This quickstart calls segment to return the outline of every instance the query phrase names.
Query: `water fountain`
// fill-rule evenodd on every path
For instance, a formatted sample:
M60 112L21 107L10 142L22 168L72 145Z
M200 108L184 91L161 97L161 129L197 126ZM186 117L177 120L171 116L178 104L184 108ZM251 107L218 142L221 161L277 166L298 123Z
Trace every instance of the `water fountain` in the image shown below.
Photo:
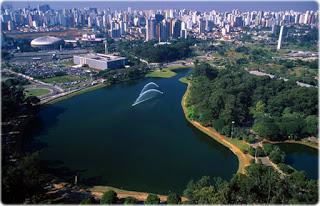
M151 99L155 97L160 94L163 94L163 92L154 88L159 88L159 86L153 82L149 82L151 83L146 84L141 91L138 97L132 105L133 106L134 106L143 102Z
M146 84L143 88L140 93L140 95L144 92L150 89L155 89L160 87L155 83L153 82L150 82Z

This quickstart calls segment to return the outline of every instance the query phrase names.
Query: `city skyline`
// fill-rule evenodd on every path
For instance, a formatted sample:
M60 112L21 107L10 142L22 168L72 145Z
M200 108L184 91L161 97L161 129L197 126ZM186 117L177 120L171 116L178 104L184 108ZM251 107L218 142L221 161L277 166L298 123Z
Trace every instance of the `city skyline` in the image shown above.
M293 10L302 12L309 10L315 10L319 9L317 2L313 1L285 1L275 2L243 1L239 2L229 1L224 2L218 1L207 1L195 2L191 1L183 2L179 1L165 2L165 5L161 2L155 1L122 1L118 2L112 1L106 2L98 1L90 2L90 3L83 1L49 2L51 1L32 1L28 2L24 1L5 1L2 6L7 7L5 6L11 5L15 9L19 9L26 8L29 6L32 8L36 8L40 4L49 4L51 8L56 9L66 9L77 8L79 9L91 7L105 9L109 8L113 10L126 10L129 6L133 9L147 10L156 9L190 9L194 10L205 11L216 10L222 12L230 11L233 9L237 9L242 12L247 11L256 11L260 10L269 11L274 11ZM75 6L74 2L77 2L77 5Z

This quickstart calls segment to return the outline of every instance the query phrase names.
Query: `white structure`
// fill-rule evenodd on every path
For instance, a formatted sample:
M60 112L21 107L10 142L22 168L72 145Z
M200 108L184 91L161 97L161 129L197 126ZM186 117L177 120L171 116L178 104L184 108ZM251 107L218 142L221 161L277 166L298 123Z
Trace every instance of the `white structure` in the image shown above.
M31 46L34 47L45 49L56 49L60 48L60 46L64 44L64 40L61 39L56 37L50 36L42 36L44 37L39 37L32 40L31 42Z
M73 56L73 58L74 64L81 65L86 65L92 68L99 70L113 69L122 68L127 64L127 58L113 55L101 54L96 54L90 53L92 54L78 55Z
M283 32L284 26L281 26L280 31L279 37L278 41L277 50L280 50L281 49L282 39Z

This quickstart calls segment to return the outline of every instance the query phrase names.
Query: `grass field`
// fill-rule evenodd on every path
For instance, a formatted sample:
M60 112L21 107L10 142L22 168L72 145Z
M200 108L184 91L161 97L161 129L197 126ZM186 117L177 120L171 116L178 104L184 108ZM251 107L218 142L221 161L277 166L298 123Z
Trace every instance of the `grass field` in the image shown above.
M187 77L182 77L178 80L183 83L188 84L189 80L188 81Z
M177 74L169 69L163 69L161 70L156 70L151 72L147 74L146 73L146 77L155 77L164 78L168 78L172 77L176 75Z
M228 138L228 141L232 143L234 145L238 147L242 152L244 151L248 151L250 147L244 140L240 140L235 138Z
M41 81L48 83L62 83L75 81L83 79L83 77L72 75L66 75L62 76L58 76L44 79Z
M149 77L155 77L164 78L168 78L172 77L176 75L176 71L175 73L174 70L185 69L192 68L192 66L186 66L177 65L173 66L170 66L166 68L161 69L163 70L158 69L154 71L150 72L144 76Z
M26 88L25 93L27 97L30 96L40 96L50 93L50 90L45 88L29 88L31 89L27 89Z

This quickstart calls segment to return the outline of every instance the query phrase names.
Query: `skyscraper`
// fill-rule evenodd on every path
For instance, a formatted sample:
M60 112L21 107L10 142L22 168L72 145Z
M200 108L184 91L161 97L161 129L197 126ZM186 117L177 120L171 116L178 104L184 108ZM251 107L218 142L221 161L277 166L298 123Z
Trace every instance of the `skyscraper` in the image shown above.
M178 38L180 37L181 29L181 22L182 21L178 20L174 22L173 31L173 36L172 34L173 38Z
M206 21L202 19L200 19L199 22L199 31L200 35L201 33L205 33L205 31Z
M147 19L146 22L146 41L149 41L155 38L156 36L156 20L153 18L149 19Z
M284 26L281 26L280 31L279 37L278 41L277 50L280 50L281 49L282 39L283 32Z

